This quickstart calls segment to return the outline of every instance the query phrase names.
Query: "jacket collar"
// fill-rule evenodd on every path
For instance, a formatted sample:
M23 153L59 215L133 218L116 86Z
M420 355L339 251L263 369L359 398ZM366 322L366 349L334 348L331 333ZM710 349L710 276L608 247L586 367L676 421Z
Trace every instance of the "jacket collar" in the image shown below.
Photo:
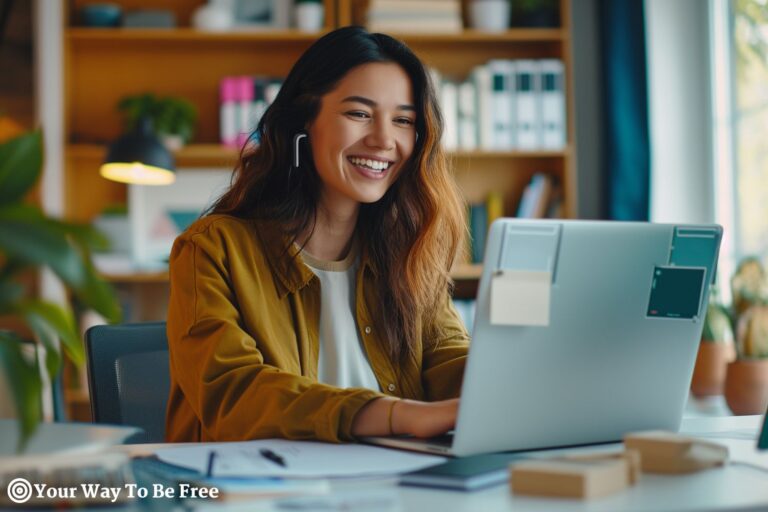
M257 236L261 242L265 254L272 271L279 297L283 298L289 293L295 293L304 287L316 276L302 260L299 249L281 229L277 222L261 220L255 220L255 225ZM361 271L368 271L375 277L377 274L372 264L366 247L362 247L360 255L361 259Z

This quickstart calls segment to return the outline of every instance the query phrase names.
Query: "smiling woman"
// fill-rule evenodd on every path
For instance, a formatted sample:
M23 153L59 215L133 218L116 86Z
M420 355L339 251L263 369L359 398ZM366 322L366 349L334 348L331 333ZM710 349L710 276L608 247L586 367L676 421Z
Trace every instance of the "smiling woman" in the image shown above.
M233 176L232 186L205 215L176 240L171 256L171 294L168 323L172 386L166 422L169 441L236 440L271 437L350 441L358 436L396 434L438 435L454 427L469 338L450 301L449 269L465 237L464 208L439 144L443 121L423 63L402 43L382 34L371 34L360 28L346 27L323 36L299 58L256 130L262 146L243 157Z

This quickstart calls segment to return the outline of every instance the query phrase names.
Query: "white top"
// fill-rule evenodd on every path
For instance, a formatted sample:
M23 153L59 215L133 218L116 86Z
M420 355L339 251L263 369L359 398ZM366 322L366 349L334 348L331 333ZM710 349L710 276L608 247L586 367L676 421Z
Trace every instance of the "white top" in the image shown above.
M301 255L304 262L320 280L321 288L321 300L319 330L319 351L318 380L323 383L343 388L358 387L379 390L379 386L366 355L355 319L355 287L356 273L359 266L358 252L353 248L344 260L331 262L319 260L302 251Z

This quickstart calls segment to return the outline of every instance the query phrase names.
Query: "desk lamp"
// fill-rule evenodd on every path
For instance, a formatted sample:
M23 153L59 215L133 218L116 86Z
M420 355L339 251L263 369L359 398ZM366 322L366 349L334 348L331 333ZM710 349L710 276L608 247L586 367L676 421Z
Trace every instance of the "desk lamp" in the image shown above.
M134 130L121 136L110 145L106 158L100 169L101 176L111 180L125 183L145 185L166 185L175 182L175 164L173 155L158 139L153 129L151 119L147 117L142 117Z

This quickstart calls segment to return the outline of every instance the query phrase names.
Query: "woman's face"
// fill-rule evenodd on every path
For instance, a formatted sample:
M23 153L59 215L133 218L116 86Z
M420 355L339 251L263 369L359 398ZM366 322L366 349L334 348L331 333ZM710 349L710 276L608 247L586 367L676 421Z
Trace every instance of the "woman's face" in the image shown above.
M313 159L323 185L321 200L327 208L347 204L371 203L380 200L397 177L402 167L411 155L416 141L416 111L413 98L411 82L405 71L396 63L369 63L354 68L343 77L335 88L321 98L320 111L308 130Z

